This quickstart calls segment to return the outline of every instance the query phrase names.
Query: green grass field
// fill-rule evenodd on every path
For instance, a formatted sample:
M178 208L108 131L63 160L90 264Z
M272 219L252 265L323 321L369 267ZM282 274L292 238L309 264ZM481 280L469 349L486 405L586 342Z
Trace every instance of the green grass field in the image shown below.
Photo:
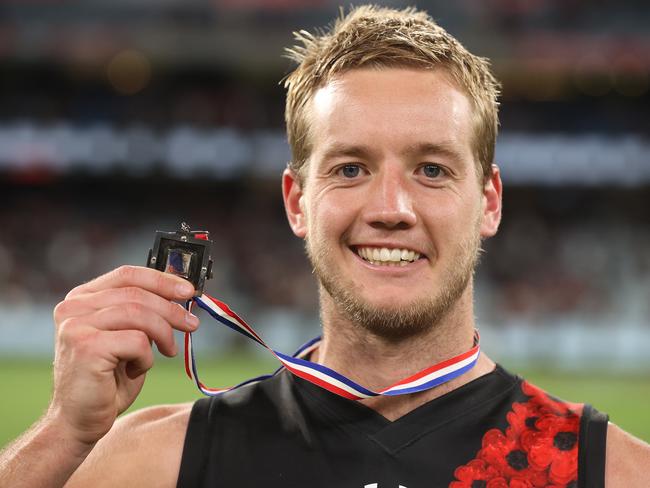
M650 374L614 377L610 376L586 376L542 370L520 372L529 380L559 397L572 401L590 403L600 410L608 413L612 421L643 440L650 443ZM0 359L0 387L3 394L0 404L0 447L4 445L17 436L36 420L46 408L51 390L51 365L46 361L38 360ZM135 409L154 404L184 402L196 400L201 395L184 373L181 356L174 359L157 358L157 365L150 371L143 391L131 409ZM217 387L231 385L252 376L273 370L276 364L247 356L226 356L216 360L199 361L199 373L203 382L209 386Z

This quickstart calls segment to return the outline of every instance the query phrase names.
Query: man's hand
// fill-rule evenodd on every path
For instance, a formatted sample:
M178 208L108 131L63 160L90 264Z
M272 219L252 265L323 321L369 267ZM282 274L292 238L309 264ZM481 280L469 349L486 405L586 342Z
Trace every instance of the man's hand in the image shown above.
M195 292L191 284L181 278L145 267L123 266L90 282L75 288L55 307L56 345L54 368L54 394L46 417L66 433L67 440L80 446L92 446L110 430L117 416L131 405L143 386L145 374L154 364L151 343L155 342L159 351L166 356L175 356L177 349L172 330L193 331L198 325L198 319L172 300L189 299Z

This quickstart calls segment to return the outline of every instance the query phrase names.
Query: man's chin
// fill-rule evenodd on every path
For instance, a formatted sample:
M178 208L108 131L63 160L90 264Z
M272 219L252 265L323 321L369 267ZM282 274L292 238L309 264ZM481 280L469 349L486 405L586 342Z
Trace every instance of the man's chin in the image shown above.
M433 301L426 302L414 300L394 301L387 302L367 301L348 296L335 296L334 300L350 321L359 327L379 337L389 340L401 340L424 333L437 325L448 312L450 304Z

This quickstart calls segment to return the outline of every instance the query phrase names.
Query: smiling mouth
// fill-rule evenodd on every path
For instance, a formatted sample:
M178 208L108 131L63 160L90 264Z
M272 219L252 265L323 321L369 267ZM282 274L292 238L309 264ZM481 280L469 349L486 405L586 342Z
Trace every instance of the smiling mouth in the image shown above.
M376 266L405 266L421 258L421 253L404 248L368 247L358 246L353 248L353 251L364 260Z

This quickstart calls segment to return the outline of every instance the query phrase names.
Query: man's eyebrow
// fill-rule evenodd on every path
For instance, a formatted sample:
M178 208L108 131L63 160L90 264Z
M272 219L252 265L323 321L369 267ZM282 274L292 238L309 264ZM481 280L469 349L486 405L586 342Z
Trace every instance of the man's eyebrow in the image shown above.
M323 158L326 160L341 157L357 158L362 159L367 159L373 152L371 148L363 145L351 145L339 143L335 143L325 150Z
M458 150L453 146L455 145L446 142L436 143L425 142L409 145L403 152L404 155L413 157L428 154L439 155L448 157L454 160L461 160L462 157Z

